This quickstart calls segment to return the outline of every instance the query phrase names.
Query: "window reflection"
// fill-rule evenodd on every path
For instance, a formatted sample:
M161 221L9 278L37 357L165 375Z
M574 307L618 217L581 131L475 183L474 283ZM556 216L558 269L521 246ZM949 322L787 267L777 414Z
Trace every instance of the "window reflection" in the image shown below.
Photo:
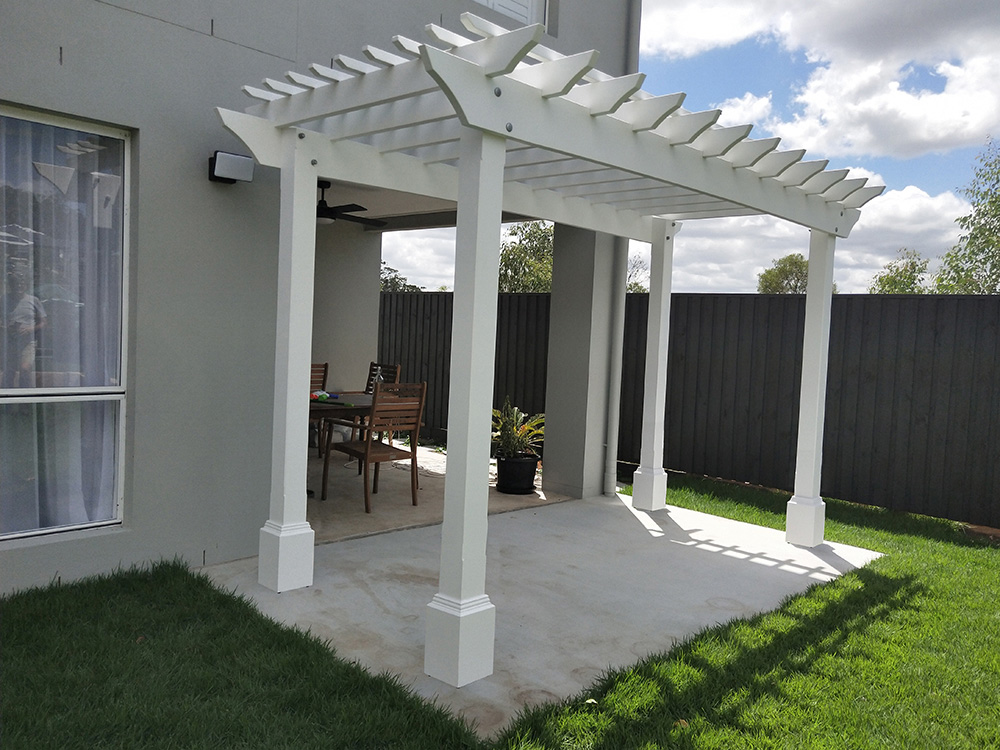
M4 272L0 301L2 388L113 386L120 382L120 347L123 231L122 186L124 144L122 140L12 117L0 117L0 213L0 247Z

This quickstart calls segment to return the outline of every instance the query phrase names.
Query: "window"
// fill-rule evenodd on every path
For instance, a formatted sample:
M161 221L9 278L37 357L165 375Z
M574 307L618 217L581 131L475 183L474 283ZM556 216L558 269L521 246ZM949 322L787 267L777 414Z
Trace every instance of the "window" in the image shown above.
M546 23L546 0L475 0L481 4L491 8L498 12L515 19L525 24Z
M34 114L0 105L0 257L4 266L0 301L0 538L119 522L121 494L120 457L125 398L123 359L128 137L127 132Z

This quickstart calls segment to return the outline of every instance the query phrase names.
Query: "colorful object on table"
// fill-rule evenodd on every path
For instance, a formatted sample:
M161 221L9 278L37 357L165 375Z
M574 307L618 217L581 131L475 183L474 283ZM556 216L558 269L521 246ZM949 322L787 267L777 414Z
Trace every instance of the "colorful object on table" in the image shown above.
M325 401L337 398L337 394L330 394L325 391L321 390L316 390L318 391L313 391L310 395L311 400Z

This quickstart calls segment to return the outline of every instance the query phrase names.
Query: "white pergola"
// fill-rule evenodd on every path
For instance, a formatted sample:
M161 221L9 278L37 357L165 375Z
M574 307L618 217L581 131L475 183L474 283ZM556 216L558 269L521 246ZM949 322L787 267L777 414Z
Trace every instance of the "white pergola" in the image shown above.
M318 65L243 90L258 101L243 113L219 109L223 124L246 144L260 164L280 168L279 290L270 515L260 534L259 581L276 592L312 585L314 534L306 519L307 393L311 350L318 179L409 194L415 205L457 206L455 302L449 411L449 441L439 591L427 607L425 671L454 686L462 685L492 674L495 611L485 590L489 446L501 214L507 212L652 243L652 255L641 464L634 481L635 507L650 511L663 508L667 474L662 466L667 343L673 242L681 220L767 214L810 228L809 275L794 498L788 503L787 541L812 547L822 543L825 511L819 491L835 237L846 237L858 219L860 207L885 189L848 176L847 170L826 170L827 161L803 161L804 151L778 151L778 138L748 139L752 126L717 127L720 111L690 112L682 108L684 93L656 97L642 90L642 74L615 77L596 70L597 51L566 56L539 44L544 29L538 24L509 31L467 13L461 18L469 37L430 24L431 45L396 36L394 52L365 46L363 60L339 55L336 69Z

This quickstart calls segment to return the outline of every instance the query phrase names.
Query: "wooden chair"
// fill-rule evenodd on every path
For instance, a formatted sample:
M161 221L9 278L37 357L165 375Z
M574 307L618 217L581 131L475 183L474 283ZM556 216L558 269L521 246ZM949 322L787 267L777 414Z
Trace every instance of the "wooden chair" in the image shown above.
M310 393L319 390L326 390L326 386L328 373L328 363L313 363L311 366Z
M326 390L327 377L328 373L328 363L313 363L311 366L310 385L310 394L318 390ZM322 457L324 443L326 438L324 420L321 418L314 418L309 421L316 426L317 434L317 443L318 457Z
M339 451L359 460L364 471L365 513L371 513L370 495L378 493L379 463L409 458L410 464L412 505L418 505L418 483L416 455L426 391L426 382L414 384L375 382L372 403L362 439L338 443L328 441L324 462L322 500L326 500L329 456L332 450ZM409 448L392 444L383 440L383 436L394 432L410 432ZM331 422L353 426L352 422L330 418ZM370 465L375 464L374 475L370 480Z
M398 383L401 369L400 364L380 363L371 361L365 387L363 393L371 395L374 391L374 387L377 382L394 383ZM355 419L352 427L350 439L351 441L358 439L358 432L362 427L359 420ZM360 475L362 467L359 462L358 472ZM389 441L391 445L392 440L390 432Z
M364 392L370 394L374 392L374 386L376 382L399 383L400 365L398 364L377 363L373 361L370 364L369 371Z

